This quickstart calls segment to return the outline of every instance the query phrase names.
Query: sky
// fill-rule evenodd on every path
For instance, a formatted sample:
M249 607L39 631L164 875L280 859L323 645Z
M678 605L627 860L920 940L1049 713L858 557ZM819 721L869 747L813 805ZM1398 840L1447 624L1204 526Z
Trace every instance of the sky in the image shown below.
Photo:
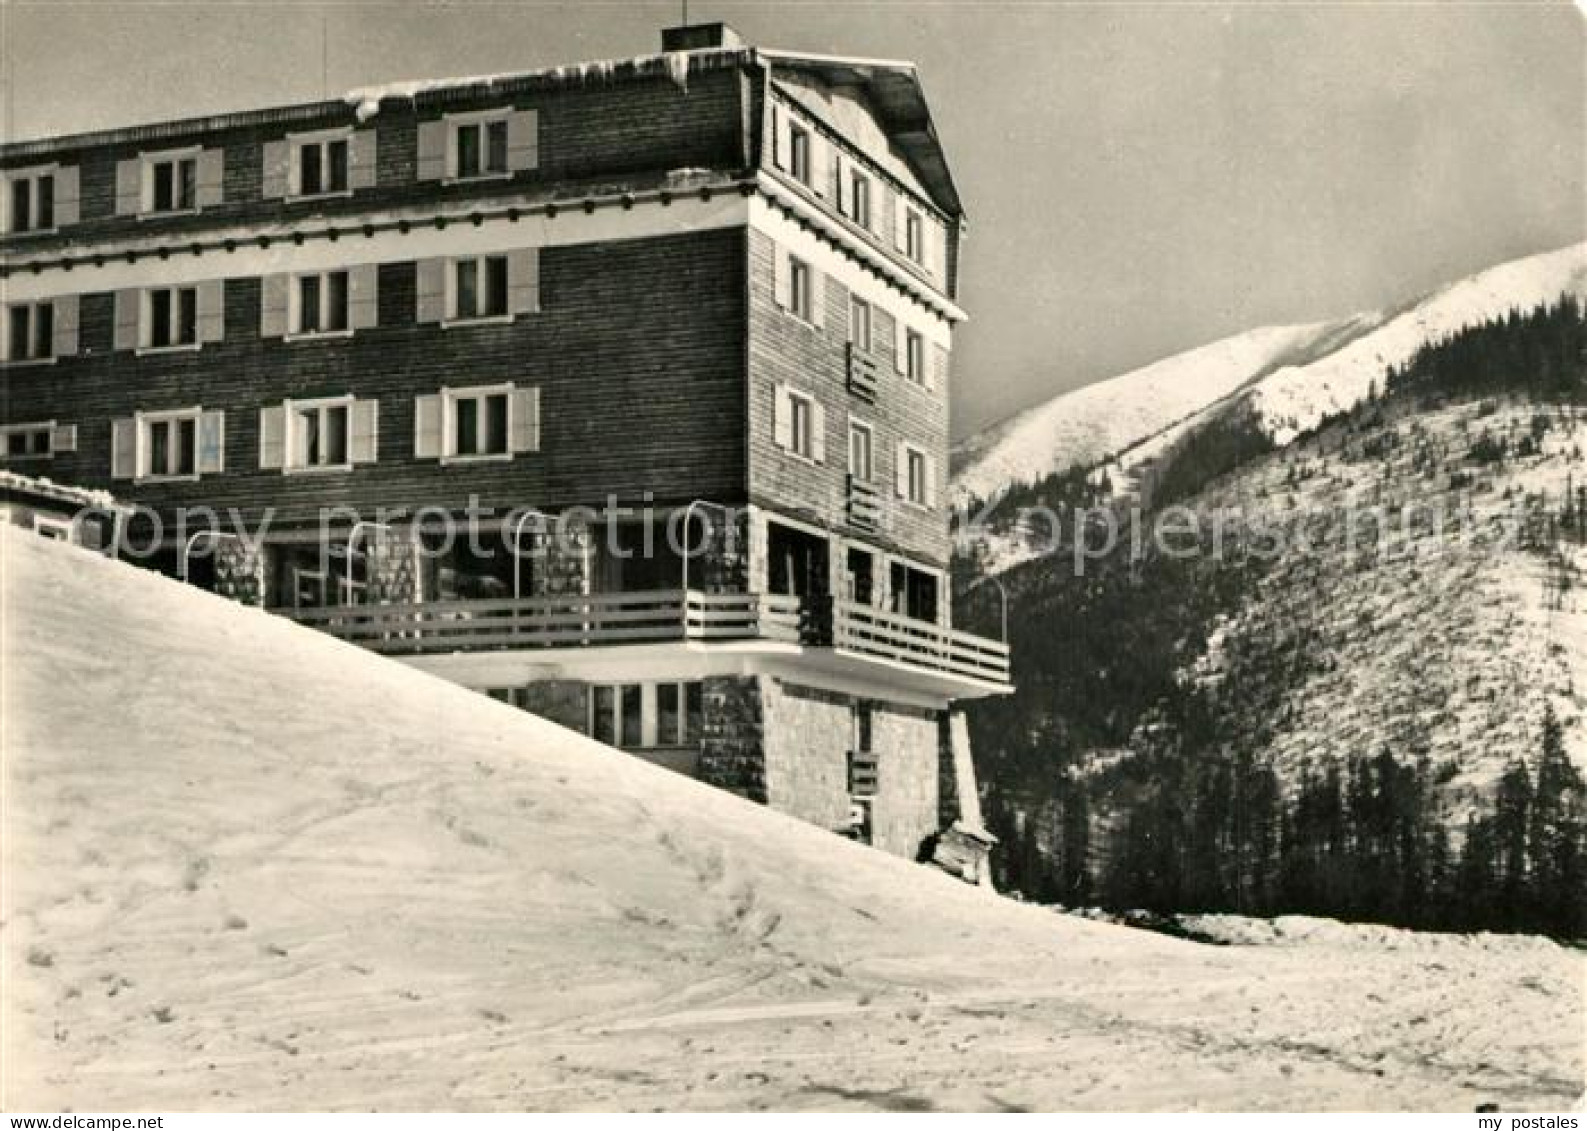
M956 339L952 429L957 436L1061 392L1258 325L1309 322L1395 305L1488 265L1587 239L1587 23L1569 3L1215 3L725 2L689 0L691 21L724 20L761 46L916 60L969 218L960 300L972 317ZM681 22L682 3L452 1L443 3L35 3L0 0L0 63L6 136L20 138L337 96L350 87L407 78L508 71L657 51L660 27Z

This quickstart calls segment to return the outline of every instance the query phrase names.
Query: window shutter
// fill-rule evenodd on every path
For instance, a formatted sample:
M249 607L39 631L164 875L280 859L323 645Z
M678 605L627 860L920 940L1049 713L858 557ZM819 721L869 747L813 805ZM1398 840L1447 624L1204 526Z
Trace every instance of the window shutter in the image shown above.
M771 160L774 168L786 170L786 156L788 149L788 140L786 134L786 117L780 106L773 102L771 109Z
M198 474L217 474L224 471L224 412L217 410L201 412L198 425L196 466Z
M809 135L810 165L810 186L817 195L826 196L830 195L830 179L831 153L827 139L812 129Z
M894 243L895 249L901 252L905 250L907 243L906 224L907 210L903 196L895 193L892 198L893 202L894 234Z
M792 425L792 407L789 386L778 382L774 390L773 423L774 441L777 446L789 450L793 444Z
M142 162L140 158L135 157L119 161L116 168L116 215L135 215L142 211Z
M416 175L419 181L443 179L447 174L447 124L445 119L421 122L418 126Z
M260 411L260 448L259 465L262 470L281 470L285 464L285 450L286 406L277 404L264 406Z
M374 328L378 325L378 267L375 263L349 268L349 325L355 330Z
M902 499L907 499L909 482L908 467L908 449L904 442L898 441L895 447L895 494Z
M203 343L218 342L224 340L224 280L211 280L197 284L197 322L198 340Z
M928 219L922 219L922 266L930 275L935 276L938 271L940 229L936 223Z
M203 149L198 156L196 164L196 197L197 205L200 209L218 206L223 202L224 149L218 148Z
M773 249L774 267L774 297L778 306L787 309L791 303L791 273L788 252L780 246L774 245Z
M949 358L948 351L939 346L932 345L931 350L931 362L927 372L927 388L932 389L945 388L947 383Z
M79 297L75 295L57 297L53 302L53 352L56 357L74 357L79 351Z
M352 405L350 459L353 464L376 463L378 452L378 399L356 399Z
M907 375L907 328L901 316L894 316L894 351L895 371L901 375Z
M846 173L846 160L843 154L834 148L832 164L832 188L831 197L840 213L847 215L849 211L849 189Z
M77 426L74 424L56 425L52 431L51 442L52 453L76 452L77 448Z
M418 261L416 290L417 300L417 321L421 323L441 322L446 316L446 288L447 260L443 258L431 258Z
M114 303L115 324L114 328L113 345L114 350L129 350L136 349L140 343L141 293L138 289L123 289L115 292Z
M289 153L289 142L283 139L263 143L262 172L262 195L265 199L286 197L290 192L289 177L290 160Z
M812 424L812 436L811 455L817 463L825 463L825 411L823 406L818 402L813 401L811 414Z
M56 170L54 176L54 215L56 228L62 228L77 224L80 218L80 174L78 166L63 166Z
M112 421L112 439L111 478L116 479L135 479L137 465L136 454L137 422L136 418L121 418Z
M513 314L536 313L540 311L540 252L538 248L525 248L511 251L508 256L509 298L509 309Z
M825 286L826 278L825 273L812 267L810 270L811 288L812 323L818 327L824 327L826 311L826 290Z
M508 169L514 171L532 170L538 168L538 114L536 110L514 110L508 118Z
M422 459L439 459L442 454L442 397L438 395L427 395L415 398L415 457Z
M356 130L350 135L348 149L348 185L354 191L372 188L377 184L378 132L375 128Z
M928 507L935 507L937 495L936 486L936 459L929 454L924 457L925 483L925 502Z
M540 446L539 403L539 387L512 390L510 407L511 425L510 446L514 453L537 452Z
M288 329L288 315L291 280L289 275L282 273L263 276L261 284L261 312L260 335L265 338L285 336Z

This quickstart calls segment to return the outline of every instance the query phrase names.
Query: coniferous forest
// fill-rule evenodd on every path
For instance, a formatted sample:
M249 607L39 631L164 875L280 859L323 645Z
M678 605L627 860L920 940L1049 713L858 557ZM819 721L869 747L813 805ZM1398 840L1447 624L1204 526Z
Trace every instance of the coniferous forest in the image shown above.
M1447 788L1456 768L1412 746L1336 750L1303 766L1275 767L1267 756L1264 721L1286 711L1285 693L1319 660L1310 640L1267 640L1232 660L1217 691L1184 676L1224 617L1260 592L1264 566L1244 556L1218 561L1132 555L1123 546L1076 576L1068 560L1028 563L1002 576L1018 611L1013 627L1017 694L977 705L970 718L989 825L1001 841L999 885L1041 902L1175 913L1310 914L1428 929L1528 931L1587 938L1587 784L1566 753L1559 721L1549 709L1526 721L1531 745L1480 795ZM1341 451L1392 413L1408 419L1429 406L1491 398L1547 406L1587 401L1587 319L1579 302L1566 300L1474 327L1426 347L1405 365L1387 372L1373 401L1322 425L1346 438L1324 442ZM1151 477L1149 506L1190 501L1211 481L1269 453L1270 445L1248 422L1232 417L1181 442ZM1587 528L1587 485L1571 483L1526 546L1545 559ZM1494 446L1492 462L1526 456L1550 425L1518 437L1476 436L1451 486L1482 474L1484 442ZM1079 472L1020 488L1028 499L1078 498L1096 486ZM991 611L982 587L965 609L972 625ZM1227 729L1233 701L1243 722L1237 735ZM1364 459L1381 438L1358 444Z

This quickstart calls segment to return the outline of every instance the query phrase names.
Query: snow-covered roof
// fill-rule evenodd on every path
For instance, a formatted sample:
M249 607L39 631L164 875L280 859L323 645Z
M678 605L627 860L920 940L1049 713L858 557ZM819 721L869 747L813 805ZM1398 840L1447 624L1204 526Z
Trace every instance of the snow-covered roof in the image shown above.
M47 478L26 476L7 470L0 470L0 491L27 495L82 507L109 510L129 510L130 506L115 499L109 492L83 488L57 483Z

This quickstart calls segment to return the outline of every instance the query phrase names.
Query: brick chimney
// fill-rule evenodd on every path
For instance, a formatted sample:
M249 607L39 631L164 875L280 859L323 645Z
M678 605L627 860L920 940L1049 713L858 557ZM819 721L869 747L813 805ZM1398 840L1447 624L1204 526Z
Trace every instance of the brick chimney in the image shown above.
M692 51L719 48L731 48L743 46L743 40L733 28L721 22L677 26L662 30L662 48L663 52Z

